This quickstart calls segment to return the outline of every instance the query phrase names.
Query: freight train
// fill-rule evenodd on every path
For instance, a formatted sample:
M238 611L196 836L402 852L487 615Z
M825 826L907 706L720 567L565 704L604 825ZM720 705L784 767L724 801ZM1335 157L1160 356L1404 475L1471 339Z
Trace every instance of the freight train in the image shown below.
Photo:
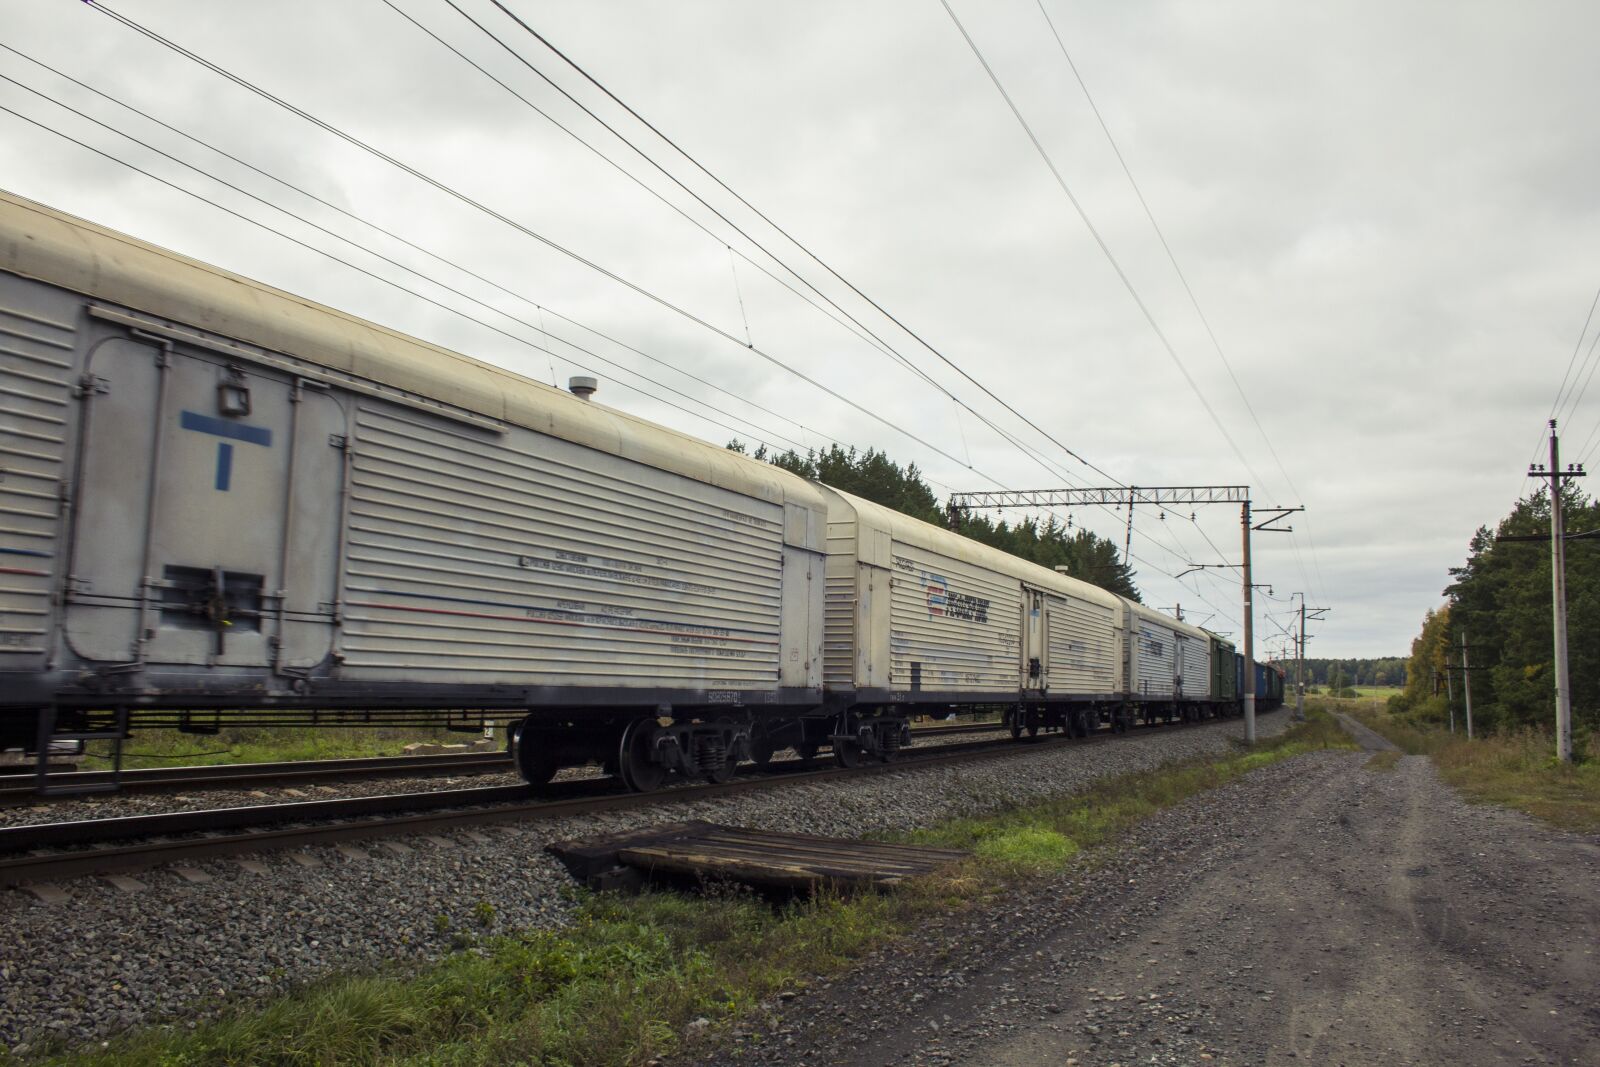
M654 789L671 773L719 779L784 747L849 763L894 757L910 715L1000 707L1014 731L1124 729L1132 722L1238 713L1246 664L1221 638L1141 605L848 494L596 403L582 386L568 393L4 193L0 197L0 746L46 751L55 739L120 738L143 726L211 732L230 724L508 724L522 775L540 785L563 766L598 762L634 789ZM1281 675L1254 664L1260 708L1281 703Z

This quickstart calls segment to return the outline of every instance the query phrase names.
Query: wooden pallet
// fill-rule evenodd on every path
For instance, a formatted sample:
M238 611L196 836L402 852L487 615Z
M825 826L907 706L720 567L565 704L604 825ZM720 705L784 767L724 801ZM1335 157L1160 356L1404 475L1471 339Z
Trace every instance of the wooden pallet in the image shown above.
M730 880L765 888L810 892L825 887L846 890L893 887L908 878L933 872L968 856L963 851L754 830L695 821L661 825L633 831L555 843L547 849L563 861L573 876L596 890L636 887L643 879L662 876Z

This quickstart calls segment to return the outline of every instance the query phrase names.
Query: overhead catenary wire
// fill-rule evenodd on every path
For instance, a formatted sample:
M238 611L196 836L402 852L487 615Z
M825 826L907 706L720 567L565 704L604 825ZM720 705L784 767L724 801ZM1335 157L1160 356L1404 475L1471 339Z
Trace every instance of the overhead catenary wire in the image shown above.
M314 116L102 4L94 4L96 9L136 32L222 77L415 177L433 187L640 293L655 302L743 347L951 462L958 462L951 454L836 392L755 346L747 346L732 334L625 279L432 178L344 131ZM1009 436L984 416L968 406L968 410L1004 436ZM973 467L974 472L997 485L1004 483ZM1171 574L1141 558L1141 563L1158 573ZM1162 547L1176 558L1182 559L1184 554Z
M146 29L131 20L101 5L95 5L97 9L150 39L196 62L217 74L309 121L351 144L368 152L448 194L488 214L492 217L611 278L656 302L736 343L741 343L726 331L614 274L569 250L564 248L495 211L451 189L352 136L339 130L299 109L154 32ZM958 462L946 451L899 427L880 416L855 404L800 372L752 346L751 351L827 393L952 462ZM1145 566L1160 573L1168 573L1141 558L1135 557ZM998 480L973 469L981 476L998 484ZM1074 454L1074 459L1082 459Z
M1158 322L1072 189L988 61L947 0L939 1L1053 177L1152 330L1163 348L1192 390L1214 425L1258 485L1262 483L1249 461L1200 389Z
M1043 0L1035 0L1063 58L1079 87L1144 213L1233 387L1294 499L1304 500L1253 406L1191 284L1145 196L1093 95L1065 43ZM1296 562L1304 581L1310 586L1310 578L1296 548ZM1307 541L1320 579L1320 565L1308 530Z
M0 103L0 110L110 161L134 171L160 184L201 201L235 218L263 229L300 247L331 260L411 296L466 319L507 338L548 354L548 350L527 339L492 325L410 288L308 243L130 162ZM709 418L698 412L622 382L617 382L623 387L736 434L742 431ZM724 416L728 414L699 401L695 401ZM20 84L1 74L0 80ZM252 195L229 185L247 196Z
M747 345L733 334L688 309L623 276L419 170L193 52L99 2L92 2L92 7L138 33L324 130L349 144L397 168L433 188L565 256L668 311L735 344L891 430L959 466L961 462L939 446L889 420L877 411L844 395L764 350L761 346Z
M941 5L1041 159L1163 348L1224 440L1243 465L1254 483L1260 485L1264 482L1204 394L1139 292L1047 150L989 62L948 1L940 0Z
M731 187L548 40L502 4L495 4L499 9L566 64L840 282L928 350L957 371L1035 431L1082 464L1120 485L1120 480L1087 461L1017 411L899 320ZM878 348L973 415L1004 440L1020 448L1019 440L903 357L872 330L765 247L628 138L451 0L444 2L562 96L605 127L643 159L766 254L867 334ZM493 74L405 14L406 19L542 115L549 116ZM1024 449L1037 462L1044 462L1036 450ZM1070 476L1056 467L1056 474L1071 482ZM1188 559L1187 552L1173 552L1175 558ZM557 127L576 137L565 125L556 122ZM1217 550L1201 527L1202 536ZM382 0L393 9L393 0ZM587 141L579 141L594 150Z
M868 344L917 373L917 369L827 297L709 204L579 102L575 103L616 137L755 246L764 252L789 274L828 303L827 307L742 251L735 249L702 222L606 154L570 126L557 118L390 0L380 1L418 30L498 86L695 228L780 286ZM451 8L558 91L564 91L458 6L450 4Z
M1064 444L1010 404L840 273L814 251L731 187L695 157L609 89L583 67L498 0L489 0L493 5L569 67L756 216L791 243L798 250L917 343L1053 445L1087 468L1119 485L1126 484ZM592 115L591 111L545 75L535 70L547 82ZM464 16L488 33L481 25L463 12ZM444 0L453 8L460 10L452 0ZM706 202L691 191L701 203Z
M245 160L122 100L0 41L0 48L17 56L84 90L306 198L327 209L345 217L533 308L542 316L546 313L589 334L739 401L766 415L787 422L803 431L831 440L809 427L606 333L559 312L449 258ZM548 333L541 321L540 332L612 366L617 364L565 339ZM308 225L317 225L298 215L291 216ZM58 100L48 97L53 103L67 107ZM152 151L161 152L152 146L143 145Z

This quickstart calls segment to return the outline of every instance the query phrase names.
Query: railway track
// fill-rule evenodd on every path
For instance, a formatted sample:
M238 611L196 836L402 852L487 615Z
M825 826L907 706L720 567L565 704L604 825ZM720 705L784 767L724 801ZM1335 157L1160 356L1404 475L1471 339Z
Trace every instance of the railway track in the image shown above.
M1105 731L1075 742L1060 734L1043 735L1023 745L1009 739L945 744L905 750L895 763L870 763L852 768L810 768L796 760L776 761L768 768L724 783L677 785L648 794L617 793L610 779L583 779L557 784L564 796L534 798L523 785L235 807L0 828L0 886L55 881L92 874L110 874L266 851L534 819L546 819L708 799L783 785L881 773L981 759L1023 755L1049 745L1111 743L1118 735ZM946 733L980 733L969 724Z
M52 782L111 794L193 788L259 788L342 780L506 773L513 771L512 760L502 751L383 757L129 769L117 775L108 770L79 770L53 776ZM79 793L38 794L36 774L31 772L0 775L0 808L17 804L79 799ZM965 723L914 728L913 738L930 738L996 731L1002 728L1000 723Z
M388 777L496 773L510 771L512 762L504 752L493 751L415 756L382 757L129 769L115 775L113 771L83 770L52 776L52 784L107 790L115 784L117 792L142 792L191 787L234 787L251 788L323 781ZM78 798L77 793L38 795L36 775L31 773L0 775L0 805Z

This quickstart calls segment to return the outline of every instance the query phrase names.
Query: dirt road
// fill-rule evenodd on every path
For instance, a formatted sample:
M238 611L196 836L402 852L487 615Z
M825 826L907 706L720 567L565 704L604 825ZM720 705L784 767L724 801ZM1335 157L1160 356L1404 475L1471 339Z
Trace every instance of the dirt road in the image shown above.
M1405 757L1389 770L1370 763L1371 753L1327 752L1279 764L1155 818L1099 869L1074 873L997 911L952 918L832 986L787 1003L773 1032L753 1035L712 1063L832 1064L955 1063L977 1067L1132 1064L1600 1064L1600 839L1557 833L1511 812L1467 805L1437 780L1425 758ZM1362 730L1374 749L1386 744Z

